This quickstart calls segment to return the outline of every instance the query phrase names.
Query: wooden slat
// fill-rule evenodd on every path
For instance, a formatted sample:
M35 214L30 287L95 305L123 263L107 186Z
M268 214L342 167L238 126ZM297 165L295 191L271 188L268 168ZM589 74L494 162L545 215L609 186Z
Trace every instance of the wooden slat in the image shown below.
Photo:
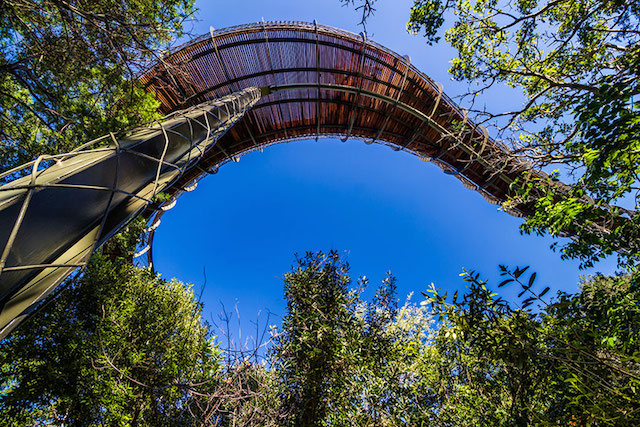
M443 92L442 87L411 65L410 61L374 42L345 31L312 23L262 22L213 32L181 47L164 60L170 67L160 64L141 77L140 82L159 99L162 111L166 113L224 95L249 86L265 87L292 84L308 84L310 88L278 92L265 96L243 120L218 142L219 147L202 160L201 170L207 170L247 151L257 149L277 142L305 137L317 139L325 135L357 138L388 144L434 161L461 179L466 186L478 188L488 199L501 201L506 198L510 183L524 166L506 154L503 147L491 140L482 128L474 124ZM320 85L341 85L356 89L352 94L322 89ZM431 120L431 124L402 109L398 105L411 107ZM361 91L383 95L388 101L360 95ZM455 123L464 124L462 131L453 131ZM184 180L193 180L196 176L187 176Z

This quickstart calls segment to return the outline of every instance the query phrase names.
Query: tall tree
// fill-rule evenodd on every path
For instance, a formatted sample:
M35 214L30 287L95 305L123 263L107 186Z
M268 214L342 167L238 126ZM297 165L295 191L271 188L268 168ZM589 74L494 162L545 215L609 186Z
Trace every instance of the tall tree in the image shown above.
M332 395L346 379L342 360L345 352L343 336L347 333L346 325L355 319L348 309L350 279L348 275L348 265L341 261L337 252L332 251L328 254L320 253L307 253L305 257L295 259L297 264L285 277L285 298L287 302L287 313L282 324L282 332L277 341L276 365L282 382L284 412L288 414L291 425L319 426L329 414Z
M0 417L5 425L42 425L46 424L83 425L191 425L206 411L202 402L208 401L208 394L216 390L220 365L219 352L207 327L201 320L201 307L191 288L179 282L163 280L146 269L132 266L131 258L143 224L139 220L134 226L108 243L92 260L82 276L69 284L68 289L0 343Z
M582 281L580 292L572 295L560 292L556 299L546 300L547 288L535 293L536 273L525 278L526 268L512 270L502 269L505 279L498 287L516 283L521 289L521 296L526 296L518 307L506 302L490 289L488 283L472 271L464 276L469 288L460 299L456 292L452 300L433 287L428 295L428 300L441 322L431 348L439 354L440 366L434 383L441 383L436 413L441 422L448 425L637 425L640 421L640 400L636 392L640 384L640 346L636 338L640 327L640 313L637 303L639 295L638 286L628 276L612 277L598 276ZM530 308L537 302L536 311Z
M281 404L281 416L292 425L416 425L429 418L426 414L433 402L433 391L426 378L431 378L433 352L428 351L427 347L430 337L431 316L424 309L408 303L398 310L397 303L395 278L389 274L382 282L372 300L368 302L362 299L362 292L368 283L366 277L360 278L353 289L348 264L333 250L327 254L321 252L311 253L296 259L296 265L285 276L285 296L287 303L287 312L272 351L272 363L280 386Z
M29 161L41 154L54 154L70 150L79 144L100 135L130 127L157 117L157 101L136 83L136 77L151 61L160 59L157 51L183 34L183 23L193 12L193 0L98 0L94 1L56 0L0 0L0 167L5 170Z
M398 309L395 303L395 280L390 277L384 282L371 302L363 301L361 291L367 279L361 278L354 290L349 288L348 266L334 252L306 254L285 277L287 313L273 350L275 375L280 384L281 416L293 425L469 425L492 426L563 425L637 425L640 420L640 399L636 396L640 382L640 342L636 339L640 331L639 287L630 276L607 277L598 275L582 281L580 291L575 294L560 293L554 298L548 298L549 287L538 291L535 272L527 275L528 268L502 269L504 279L497 287L519 285L521 293L517 305L503 300L474 272L463 274L468 289L450 297L432 286L426 300L418 304L408 301Z

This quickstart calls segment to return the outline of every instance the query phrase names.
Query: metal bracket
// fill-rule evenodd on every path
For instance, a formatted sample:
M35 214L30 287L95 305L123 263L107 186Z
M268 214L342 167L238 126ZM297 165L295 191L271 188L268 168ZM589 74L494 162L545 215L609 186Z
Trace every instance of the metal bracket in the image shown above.
M362 40L362 44L360 52L360 61L359 70L357 74L358 82L358 89L355 96L351 106L349 127L345 136L342 140L342 142L346 142L351 134L356 117L358 108L358 102L362 88L363 83L362 72L363 70L365 57L364 52L366 48L367 44L367 37L365 33L361 33Z
M385 130L392 115L397 109L398 104L401 96L404 90L407 76L411 64L411 60L409 56L404 57L407 61L405 71L404 71L400 88L396 96L392 107L389 111L387 115L383 124L377 133L375 138L368 143L372 143L379 139Z
M272 59L266 27L265 22L263 17L262 22L262 26L265 39L265 46L267 51L267 55L269 60L270 69L274 83L274 84L277 89L277 83L275 77L274 69ZM284 114L281 106L278 104L278 110L282 119L282 123L284 123ZM286 125L283 125L283 129L285 134L285 138L288 138L288 134ZM285 84L287 84L286 74L282 74L285 80Z

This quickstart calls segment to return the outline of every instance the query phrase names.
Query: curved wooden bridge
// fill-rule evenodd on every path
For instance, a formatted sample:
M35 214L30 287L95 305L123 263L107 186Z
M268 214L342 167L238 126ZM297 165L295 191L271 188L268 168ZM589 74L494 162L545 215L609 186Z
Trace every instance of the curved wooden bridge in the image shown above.
M20 177L0 188L0 328L0 338L4 337L72 272L85 265L94 250L141 212L151 219L151 239L158 222L157 218L182 192L193 189L197 180L245 154L279 142L315 138L335 137L389 145L393 150L411 152L423 160L431 161L494 204L507 200L512 182L529 167L510 154L507 147L492 140L485 129L476 125L443 93L443 89L402 56L360 35L313 23L289 22L264 22L213 31L169 53L139 79L161 102L160 110L170 115L160 122L125 133L106 135L69 153L42 157L20 169L5 172L1 177ZM515 215L527 215L527 206L514 206L508 211ZM161 204L156 197L159 192L169 193L173 199Z
M498 203L506 199L511 182L528 166L510 156L507 147L491 140L485 128L474 125L463 110L456 106L443 92L443 88L411 64L410 60L360 35L313 23L293 22L270 22L244 25L211 32L179 48L141 78L141 82L160 99L162 110L167 113L225 95L250 86L268 88L259 102L216 145L202 160L200 166L182 179L184 183L240 155L278 142L315 138L352 138L389 145L395 150L407 151L436 164L462 181L466 187L479 191L489 202ZM516 209L511 214L523 214Z

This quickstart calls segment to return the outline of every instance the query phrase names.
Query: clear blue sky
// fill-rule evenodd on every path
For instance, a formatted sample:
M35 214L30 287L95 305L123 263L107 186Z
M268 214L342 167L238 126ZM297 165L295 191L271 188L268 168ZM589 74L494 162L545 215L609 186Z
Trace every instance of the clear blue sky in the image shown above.
M590 271L579 271L576 262L564 261L548 247L552 241L547 238L520 235L518 227L521 222L489 204L477 193L464 188L458 180L441 172L439 168L405 153L377 145L368 146L359 141L320 140L281 144L243 157L240 162L225 165L217 175L204 178L196 191L183 195L173 209L164 215L154 243L155 268L165 277L193 283L198 290L203 283L206 268L207 285L202 297L206 319L217 318L222 301L230 310L237 300L242 319L243 335L251 334L249 321L261 310L284 315L282 274L290 269L295 252L336 249L345 253L354 277L367 274L374 288L389 269L397 276L400 300L413 291L415 301L431 282L446 290L462 289L465 283L458 277L463 267L479 271L495 285L498 280L498 265L520 266L529 265L537 272L539 285L569 291L575 291L579 275L596 271L611 273L616 269L614 260L603 262ZM194 34L207 33L210 25L219 28L262 20L289 20L314 21L360 33L358 12L340 6L338 0L254 0L248 1L198 1L198 21L193 28ZM368 26L369 37L403 55L409 55L416 66L443 85L450 97L461 93L465 87L450 80L446 71L453 52L445 46L428 47L421 37L408 35L404 29L412 0L379 0L377 12ZM518 98L505 91L497 91L486 102L490 107L505 108L505 98L518 103ZM506 289L504 295L511 299L515 293Z

